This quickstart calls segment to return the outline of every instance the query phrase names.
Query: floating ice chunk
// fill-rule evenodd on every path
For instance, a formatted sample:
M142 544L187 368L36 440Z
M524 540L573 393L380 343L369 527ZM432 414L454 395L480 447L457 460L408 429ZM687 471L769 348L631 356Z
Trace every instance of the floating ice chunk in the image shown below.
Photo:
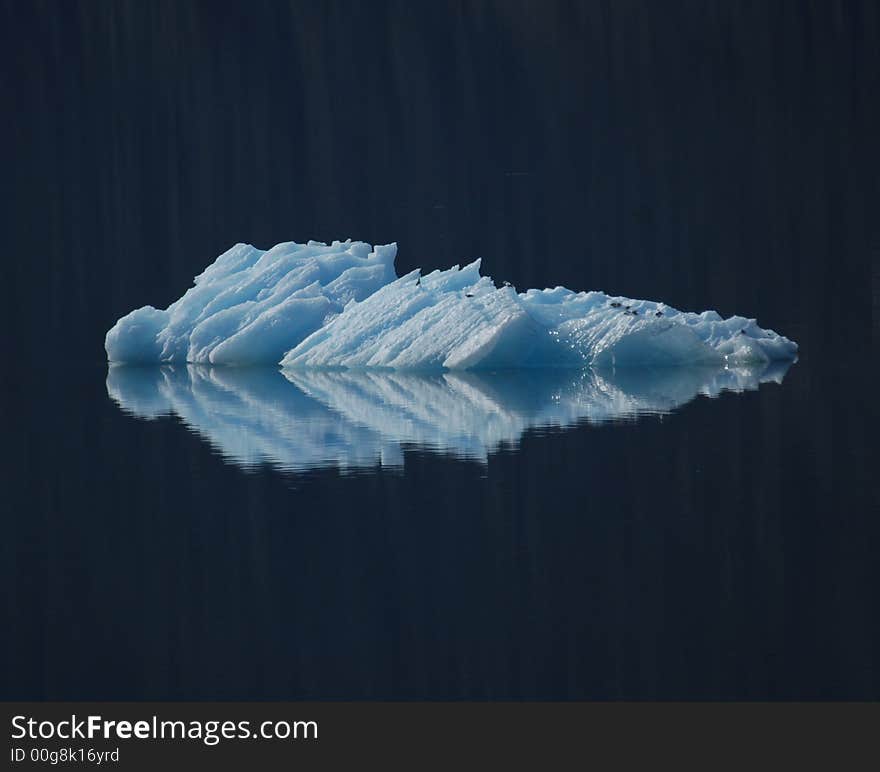
M759 362L794 359L798 345L739 316L724 321L716 312L684 313L660 303L610 297L600 292L576 293L561 287L518 294L510 285L496 289L492 280L478 275L479 261L468 266L430 274L418 281L417 271L388 284L362 302L350 306L287 353L281 363L284 368L319 367L468 370L509 368L654 366Z
M160 361L161 348L159 336L168 324L170 313L166 310L155 309L150 305L135 310L118 320L112 329L105 336L105 347L109 361L132 363L156 363Z
M398 278L393 269L396 245L372 247L362 242L318 243L282 243L265 252L240 243L224 254L195 279L195 285L164 311L145 306L120 319L105 337L110 362L185 362L236 365L281 363L283 367L385 368L403 370L464 370L510 368L655 366L763 362L794 359L798 348L795 343L740 316L723 319L717 312L683 313L662 303L608 296L601 292L573 292L562 287L520 293L507 284L498 288L490 278L480 276L480 261L421 276L418 270Z
M195 278L194 286L162 312L151 307L140 308L120 319L106 335L105 346L109 361L133 363L188 362L220 364L276 364L287 351L352 301L362 300L395 278L393 266L396 244L373 248L369 244L348 241L327 245L315 241L308 244L282 243L265 252L243 243L231 248Z

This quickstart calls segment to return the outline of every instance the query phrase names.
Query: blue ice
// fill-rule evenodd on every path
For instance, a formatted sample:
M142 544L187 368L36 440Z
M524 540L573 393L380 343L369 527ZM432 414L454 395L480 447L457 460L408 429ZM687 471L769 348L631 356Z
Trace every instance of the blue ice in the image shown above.
M265 251L240 243L220 256L194 280L194 286L165 310L142 306L119 319L104 339L109 362L121 363L195 363L221 365L280 365L286 369L325 368L462 371L507 368L588 367L603 369L630 366L757 364L795 359L798 347L794 342L739 315L724 319L716 311L684 312L659 302L607 295L601 291L575 292L562 287L522 292L480 274L480 261L422 275L418 269L398 278L394 269L396 244L378 246L350 241L283 243Z

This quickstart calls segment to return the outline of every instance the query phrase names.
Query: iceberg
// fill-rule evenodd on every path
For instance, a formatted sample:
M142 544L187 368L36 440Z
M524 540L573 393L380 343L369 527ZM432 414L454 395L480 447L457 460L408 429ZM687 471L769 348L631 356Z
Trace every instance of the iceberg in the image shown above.
M376 246L350 241L328 244L312 241L306 244L282 243L266 251L239 243L221 255L194 279L194 286L164 311L146 305L122 317L105 336L105 347L109 361L139 364L184 362L229 365L277 364L287 351L344 310L350 303L362 300L395 279L394 266L397 245Z
M700 395L713 398L724 392L756 391L762 383L781 383L789 362L744 367L626 368L601 374L589 369L574 371L565 369L423 373L371 370L324 369L222 368L200 365L167 365L159 367L110 366L106 383L108 394L125 413L145 421L176 415L190 431L207 441L224 460L248 471L266 464L285 472L304 472L328 468L348 472L380 467L397 470L405 465L404 449L413 448L483 463L500 448L514 448L527 431L564 430L584 423L602 425L670 414Z
M285 369L324 368L456 371L522 368L577 368L656 367L674 365L762 364L796 359L798 344L746 317L723 318L715 311L683 312L659 302L607 295L602 291L577 292L561 287L519 293L506 282L501 286L480 273L480 260L423 275L419 269L398 277L395 271L396 244L372 247L362 241L283 243L265 251L243 244L235 245L204 270L182 297L163 310L147 306L133 311L117 321L104 340L110 363L188 363L222 365L280 365Z

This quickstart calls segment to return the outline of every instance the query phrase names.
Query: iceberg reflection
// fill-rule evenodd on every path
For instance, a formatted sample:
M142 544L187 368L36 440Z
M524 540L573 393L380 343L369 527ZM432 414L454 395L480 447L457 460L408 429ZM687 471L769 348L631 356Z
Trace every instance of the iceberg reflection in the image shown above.
M335 466L342 470L403 466L403 448L407 446L483 461L502 445L516 445L526 431L635 420L643 416L668 414L699 396L717 397L721 392L754 390L766 382L781 383L790 363L784 362L755 367L709 368L626 369L608 372L562 370L475 372L418 374L389 371L247 369L193 365L150 367L111 365L107 378L108 395L126 412L143 420L175 415L230 462L248 469L267 464L295 472Z

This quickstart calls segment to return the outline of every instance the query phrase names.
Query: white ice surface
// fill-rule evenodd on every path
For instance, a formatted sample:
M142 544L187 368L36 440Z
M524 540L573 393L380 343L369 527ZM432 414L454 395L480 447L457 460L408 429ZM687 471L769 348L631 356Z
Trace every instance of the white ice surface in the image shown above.
M236 365L281 363L284 368L386 368L398 370L463 370L508 368L661 366L690 364L757 363L795 359L798 344L739 315L724 319L714 311L687 314L658 302L556 288L519 293L480 275L480 261L423 276L417 270L397 279L393 267L396 245L372 247L364 242L282 243L265 252L240 243L225 253L196 278L194 287L164 311L147 306L127 314L107 334L105 344L109 361L149 363L185 362Z
M351 240L328 245L314 241L307 244L281 243L266 252L240 243L220 256L194 280L194 286L164 311L147 306L123 316L106 335L105 346L109 361L133 363L183 362L240 365L277 364L286 352L345 308L347 303L362 300L395 278L394 267L396 244L375 247Z

